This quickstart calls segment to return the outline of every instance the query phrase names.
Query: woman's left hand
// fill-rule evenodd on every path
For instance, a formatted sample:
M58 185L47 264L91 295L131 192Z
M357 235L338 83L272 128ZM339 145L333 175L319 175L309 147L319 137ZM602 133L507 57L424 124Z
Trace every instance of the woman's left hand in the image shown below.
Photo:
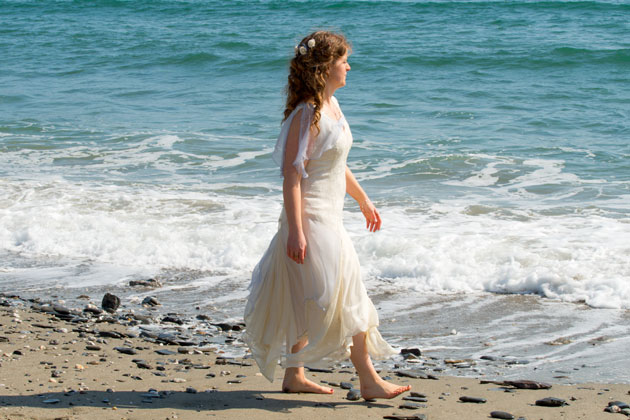
M366 220L366 225L367 229L371 232L375 232L381 229L381 218L379 213L376 208L371 201L368 199L361 203L360 204L360 208Z

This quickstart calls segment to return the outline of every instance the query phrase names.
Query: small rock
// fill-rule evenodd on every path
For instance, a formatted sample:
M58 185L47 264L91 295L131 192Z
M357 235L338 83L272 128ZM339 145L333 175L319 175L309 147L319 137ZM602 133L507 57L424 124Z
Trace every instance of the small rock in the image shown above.
M157 354L164 355L172 355L177 354L177 352L167 349L160 349L155 351Z
M186 393L195 394L197 393L197 390L195 388L191 387L187 387L186 389Z
M425 394L413 391L411 391L410 394L411 397L423 398L427 398L427 396Z
M58 399L53 398L51 399L47 399L42 401L42 403L47 404L56 404L60 402L60 400Z
M159 306L161 305L157 299L155 297L151 296L148 296L143 299L142 304L144 306Z
M355 389L350 389L347 394L346 397L346 399L352 401L356 401L361 399L361 394L359 390Z
M501 384L505 385L512 386L519 389L548 389L552 388L552 385L548 383L534 381L528 380L519 380L515 381L505 381Z
M126 347L114 347L114 350L124 354L133 355L137 354L137 352L134 348Z
M608 406L616 406L620 408L620 409L629 408L630 408L630 405L624 402L618 401L612 401L608 403Z
M133 280L129 282L129 286L134 287L146 287L157 288L162 287L162 284L156 279L150 278L152 279L144 280Z
M462 402L467 403L475 403L482 404L487 402L488 401L484 398L474 397L464 396L462 396L458 399Z
M116 312L116 311L120 305L120 298L115 295L108 293L106 293L103 298L102 301L101 305L104 310L110 313L112 313Z
M428 401L427 398L423 397L407 396L405 396L401 399L408 401L416 402L420 403L424 403Z
M409 354L413 354L415 356L420 357L421 355L421 350L417 348L405 348L400 350L401 355Z
M411 402L407 402L400 405L399 404L399 408L403 409L407 409L414 410L421 408L425 408L426 406L427 405Z
M340 385L341 388L344 389L349 390L353 388L353 384L352 384L348 382L341 382Z
M570 405L564 400L559 398L552 397L548 397L535 401L535 405L539 406L550 407L558 407L566 405Z
M391 415L385 416L382 418L386 419L397 420L428 420L428 418L426 414L409 415L402 415L395 414Z
M501 411L492 411L490 414L491 418L502 419L510 420L515 418L514 415L511 414L507 412Z
M87 345L86 348L86 350L96 351L100 351L102 349L101 346L93 345Z
M87 304L85 308L83 310L84 312L88 312L97 315L99 315L103 313L103 310L92 304Z

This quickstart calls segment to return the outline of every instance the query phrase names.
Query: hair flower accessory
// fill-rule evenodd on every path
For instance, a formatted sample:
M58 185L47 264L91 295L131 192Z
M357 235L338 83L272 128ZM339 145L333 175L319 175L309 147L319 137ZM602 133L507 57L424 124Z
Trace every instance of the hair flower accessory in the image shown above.
M300 45L299 48L299 52L301 55L305 55L307 53L307 49L304 45Z
M311 48L315 47L316 43L315 39L311 39L307 42L307 46L310 48Z

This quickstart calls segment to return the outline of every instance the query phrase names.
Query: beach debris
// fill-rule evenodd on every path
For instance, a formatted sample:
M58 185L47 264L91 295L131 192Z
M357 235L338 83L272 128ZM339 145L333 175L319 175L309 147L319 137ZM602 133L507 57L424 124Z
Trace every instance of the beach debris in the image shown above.
M105 293L102 300L101 307L106 311L110 313L115 313L118 308L120 305L120 298L110 293Z
M543 344L554 346L564 345L572 343L572 341L570 338L566 337L560 337L551 341L546 342Z
M462 402L467 403L476 403L480 404L485 403L488 401L484 398L474 397L464 396L462 396L458 399Z
M114 347L114 351L115 350L121 353L129 355L133 355L137 354L137 352L134 348L128 347Z
M144 306L158 306L162 305L160 303L155 297L151 296L148 296L143 299L142 304Z
M129 286L134 287L142 287L157 288L162 287L162 286L161 282L156 279L152 278L145 280L132 280L129 282Z
M516 418L510 413L502 411L493 411L490 413L490 417L492 418L510 420Z
M535 405L539 406L550 407L559 407L567 405L570 405L563 399L552 397L546 397L535 402Z
M596 338L595 338L588 341L588 344L595 345L603 344L604 343L614 341L614 339L610 337L606 336L601 336Z
M511 386L515 388L522 389L548 389L552 388L552 385L548 383L529 380L502 381L488 380L481 380L479 384L494 384L504 386Z
M359 390L355 389L350 389L347 394L346 397L347 400L352 401L357 401L361 399L361 394Z

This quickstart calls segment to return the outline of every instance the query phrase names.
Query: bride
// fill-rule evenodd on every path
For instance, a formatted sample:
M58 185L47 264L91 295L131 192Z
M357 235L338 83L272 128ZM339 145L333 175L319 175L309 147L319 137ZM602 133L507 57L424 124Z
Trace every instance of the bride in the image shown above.
M253 273L244 318L247 326L244 337L262 373L268 380L273 381L275 368L281 358L285 369L282 387L284 392L334 393L331 388L318 385L305 377L304 364L312 367L345 359L349 356L358 373L362 398L392 398L410 389L384 381L374 369L371 358L384 359L396 353L378 332L378 316L361 279L358 258L342 222L344 197L346 192L357 201L366 220L367 229L373 233L381 228L380 215L345 163L352 141L352 135L334 94L338 88L345 86L350 47L343 35L319 30L304 38L296 48L290 67L283 124L273 155L282 172L284 206L279 221L279 229Z

